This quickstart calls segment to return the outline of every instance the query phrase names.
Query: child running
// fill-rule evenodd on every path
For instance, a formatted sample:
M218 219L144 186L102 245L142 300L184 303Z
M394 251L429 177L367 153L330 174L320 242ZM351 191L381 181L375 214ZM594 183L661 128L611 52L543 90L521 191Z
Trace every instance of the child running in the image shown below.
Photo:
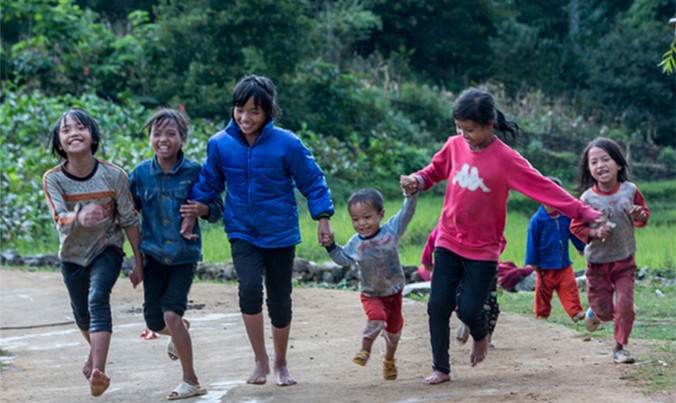
M590 142L584 151L579 168L579 189L584 192L581 196L582 201L593 208L602 212L609 225L599 226L574 219L571 225L571 231L578 237L587 243L585 254L587 261L586 272L588 301L590 306L584 319L586 327L590 332L596 330L602 321L614 320L614 333L615 343L612 356L615 363L632 363L636 360L624 347L628 342L635 318L634 303L634 293L636 264L634 258L636 247L634 227L641 227L647 224L650 213L643 196L634 183L630 182L630 168L619 145L611 139L599 137Z
M43 186L60 238L59 255L63 279L69 294L70 302L76 324L90 347L90 351L82 369L83 374L90 384L90 393L94 396L101 396L110 385L110 378L105 372L112 331L112 319L110 303L110 293L120 274L123 258L124 230L134 253L134 268L139 269L142 265L142 256L139 250L140 236L138 227L139 219L129 192L128 176L120 167L93 157L101 144L101 134L97 123L83 110L73 108L59 116L50 133L52 153L61 157L64 162L46 172L43 177Z
M383 376L385 380L396 380L398 373L395 356L403 325L402 304L402 291L405 285L405 277L398 253L398 244L414 214L417 202L417 193L405 198L401 210L381 226L385 213L383 196L377 190L369 188L359 190L352 194L348 201L348 208L353 227L357 233L350 238L343 248L335 242L327 247L330 256L335 263L345 266L357 263L359 268L359 281L362 305L367 317L367 322L363 332L361 351L356 354L352 361L363 367L370 358L372 345L376 337L384 330L383 334L386 344L386 350L382 365Z
M318 222L318 239L321 246L329 246L333 241L334 234L329 219L335 213L330 192L323 173L311 153L294 133L277 127L274 122L278 114L276 85L266 77L252 75L244 77L235 87L232 96L232 119L224 130L211 137L207 146L207 157L201 171L199 180L193 188L191 200L209 204L226 189L225 213L223 218L239 283L239 303L244 323L255 358L254 370L246 383L260 385L265 383L270 370L265 343L263 315L263 281L267 297L266 302L272 325L272 336L275 355L273 368L278 386L294 385L297 381L289 374L286 357L292 319L292 276L296 244L301 242L296 194L297 189L305 196L311 217Z
M187 115L172 109L159 109L144 124L143 130L148 130L150 145L155 154L153 158L140 163L130 174L130 190L136 207L142 214L142 236L140 249L144 255L144 265L130 273L130 279L135 288L142 280L144 284L144 317L149 330L172 337L168 345L168 356L173 360L180 360L182 371L182 381L166 398L172 400L202 395L208 392L200 384L194 369L192 342L188 330L189 322L182 318L187 307L189 290L193 281L196 265L201 259L201 243L199 227L195 225L195 233L181 234L181 216L202 217L214 222L222 217L223 204L220 196L210 205L189 201L187 197L198 177L201 165L185 158L182 149L188 138L189 122Z
M578 251L584 251L584 243L570 232L570 218L548 205L542 205L531 218L528 226L525 265L530 265L536 273L536 278L534 304L534 315L540 319L547 319L551 312L551 300L555 290L565 311L574 322L584 319L585 315L581 305L575 276L569 254L569 239ZM562 183L557 177L547 177L559 186L563 187Z
M596 221L600 214L573 197L534 169L519 153L505 144L496 134L514 137L520 132L518 124L507 120L502 112L496 108L493 98L487 91L471 88L462 93L456 101L453 112L457 135L449 137L442 149L435 154L430 164L421 170L408 176L402 176L400 182L405 194L412 194L417 191L430 189L436 183L447 180L446 192L439 223L439 230L434 255L434 272L428 306L429 322L433 359L433 373L422 381L426 384L439 384L450 380L449 339L449 323L451 314L456 307L458 318L469 327L473 341L469 362L473 367L485 359L488 347L488 324L483 307L495 280L498 258L506 243L504 235L508 191L514 189L535 200L552 206L570 216L588 221Z
M491 288L489 295L483 306L488 322L488 339L489 347L494 347L492 341L492 335L494 332L500 312L500 307L497 296L497 276ZM430 281L433 273L434 258L433 257L436 240L439 230L438 225L432 231L428 237L421 258L421 265L418 269L418 273L422 279L424 275L428 276L426 281ZM456 342L460 345L464 345L469 338L469 328L461 321L456 331ZM461 285L458 288L460 291Z

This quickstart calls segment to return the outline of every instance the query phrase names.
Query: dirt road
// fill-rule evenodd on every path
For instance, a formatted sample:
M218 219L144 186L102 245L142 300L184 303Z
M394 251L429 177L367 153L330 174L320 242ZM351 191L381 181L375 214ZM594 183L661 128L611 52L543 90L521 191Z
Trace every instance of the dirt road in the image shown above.
M406 322L398 355L399 380L383 381L381 373L382 339L376 340L371 361L364 368L351 363L352 355L358 350L364 318L357 292L302 288L294 289L294 314L288 358L291 373L298 381L297 386L275 387L273 375L264 386L247 385L244 381L252 370L253 358L238 311L236 286L200 283L194 285L190 295L190 308L185 316L191 320L197 372L209 394L187 401L210 402L422 402L452 401L473 402L497 401L512 402L538 401L543 402L648 402L656 399L643 395L630 367L614 365L609 357L613 341L584 341L584 336L572 330L531 318L508 314L501 315L494 337L495 348L490 350L486 361L473 368L468 365L469 346L451 345L452 382L434 386L423 385L420 380L431 372L431 357L424 304L408 300L403 305ZM114 329L107 371L112 380L109 390L100 398L90 397L88 385L79 370L88 350L75 324L47 326L72 320L66 291L59 273L0 270L0 348L10 353L7 369L0 376L0 402L163 402L165 395L180 381L180 366L166 357L166 337L148 341L138 337L145 328L141 312L142 290L132 290L129 281L121 279L115 287L112 298ZM646 343L633 340L630 350L639 357L648 351Z

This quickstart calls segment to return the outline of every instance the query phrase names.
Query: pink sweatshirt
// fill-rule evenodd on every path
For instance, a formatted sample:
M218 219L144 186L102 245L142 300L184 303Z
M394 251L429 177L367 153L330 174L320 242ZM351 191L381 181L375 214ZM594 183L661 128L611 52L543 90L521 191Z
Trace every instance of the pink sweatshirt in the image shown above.
M516 151L509 147L497 137L487 148L473 152L462 137L456 135L449 138L440 151L435 154L430 164L416 173L423 179L423 190L427 190L437 183L448 179L444 202L439 223L439 231L435 246L445 248L463 257L474 260L498 261L500 255L506 244L504 236L507 201L510 190L515 190L538 202L551 206L569 217L586 221L593 221L600 216L598 212L587 206L538 172Z

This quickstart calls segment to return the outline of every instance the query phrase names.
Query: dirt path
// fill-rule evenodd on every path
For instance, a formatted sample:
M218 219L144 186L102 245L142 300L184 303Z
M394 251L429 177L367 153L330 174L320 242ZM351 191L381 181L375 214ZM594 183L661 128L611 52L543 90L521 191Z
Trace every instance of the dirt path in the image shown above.
M646 402L655 400L642 394L630 368L612 364L610 359L611 341L584 341L583 336L569 329L530 318L507 314L502 314L494 337L495 348L490 351L487 361L474 368L468 365L469 344L460 347L453 343L450 350L453 361L452 382L434 386L421 385L421 378L430 373L431 359L424 304L407 300L404 306L406 322L398 356L399 380L382 381L380 363L384 341L376 340L371 361L364 367L355 366L350 359L358 348L364 319L357 292L299 288L294 289L294 317L289 354L289 368L299 385L284 388L276 387L272 375L265 386L252 386L244 383L252 368L253 358L238 311L236 287L201 283L193 286L187 317L191 320L197 371L202 383L210 391L206 396L188 401L211 402L411 402L453 401L474 402L495 401L586 402ZM127 279L118 281L112 296L114 329L107 371L112 380L111 386L101 398L90 398L87 384L79 370L88 350L80 334L73 324L25 329L8 329L58 323L72 320L67 295L59 273L0 270L0 348L11 353L8 370L0 374L0 402L87 402L163 402L165 396L179 381L180 367L165 356L166 337L145 341L138 336L145 329L141 313L142 291L132 289ZM647 352L646 343L632 342L632 352L639 355Z

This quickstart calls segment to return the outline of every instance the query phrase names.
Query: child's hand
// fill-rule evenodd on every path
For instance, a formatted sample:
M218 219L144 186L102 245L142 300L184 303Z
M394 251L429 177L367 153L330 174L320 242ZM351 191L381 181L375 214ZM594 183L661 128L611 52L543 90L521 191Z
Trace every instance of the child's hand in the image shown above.
M601 217L596 220L596 223L600 224L598 228L594 229L591 229L590 233L590 237L600 238L603 243L610 234L612 230L615 226L615 223L608 221L605 217Z
M104 217L104 207L96 203L92 203L87 205L80 210L77 215L77 220L78 224L84 227L92 227L98 224Z
M182 219L180 233L183 238L187 240L193 241L198 239L200 237L196 233L192 233L195 226L196 220L195 216L187 216Z
M330 220L326 218L320 218L318 225L318 238L320 246L325 247L332 245L335 241L334 232L330 223Z
M643 222L647 220L647 214L646 214L644 209L639 205L633 205L628 212L632 217L635 221Z
M200 202L188 200L186 204L181 205L180 208L181 217L185 218L187 217L191 217L195 218L208 216L210 212L209 206Z
M400 186L403 192L404 196L408 197L415 193L419 190L420 183L415 175L400 175Z
M144 278L144 274L143 265L139 266L135 265L134 269L129 273L129 278L131 282L134 289L136 288L136 286L142 282Z
M428 265L424 264L422 265L426 271L431 272L433 271L433 266Z

